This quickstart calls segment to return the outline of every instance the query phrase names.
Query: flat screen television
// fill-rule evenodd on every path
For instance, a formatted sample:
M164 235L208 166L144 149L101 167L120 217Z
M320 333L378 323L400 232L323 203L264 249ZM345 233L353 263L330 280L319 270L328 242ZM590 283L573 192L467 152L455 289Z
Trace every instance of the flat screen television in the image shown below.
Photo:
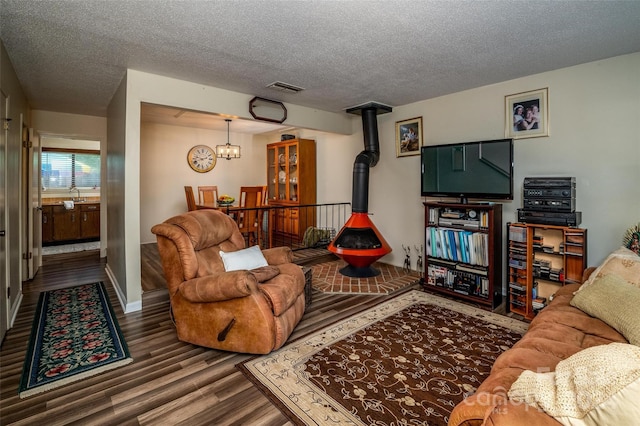
M513 139L501 139L497 140L479 141L442 145L422 146L421 151L421 188L422 196L437 197L458 197L461 203L466 203L468 198L487 200L513 200Z

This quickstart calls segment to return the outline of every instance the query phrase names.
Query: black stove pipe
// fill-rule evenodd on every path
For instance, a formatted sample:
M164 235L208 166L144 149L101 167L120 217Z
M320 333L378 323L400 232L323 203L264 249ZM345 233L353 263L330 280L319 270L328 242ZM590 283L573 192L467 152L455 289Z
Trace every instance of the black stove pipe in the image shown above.
M352 212L357 213L368 213L369 177L369 169L377 164L379 157L379 143L377 123L377 108L373 107L365 107L361 109L365 150L359 153L354 161L352 195Z

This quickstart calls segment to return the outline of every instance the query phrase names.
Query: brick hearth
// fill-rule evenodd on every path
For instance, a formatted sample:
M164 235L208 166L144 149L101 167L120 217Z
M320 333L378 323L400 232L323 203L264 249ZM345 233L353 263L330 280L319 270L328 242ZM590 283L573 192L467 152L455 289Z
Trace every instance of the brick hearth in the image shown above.
M381 274L375 277L363 278L354 278L345 276L340 274L339 270L348 264L342 260L333 261L317 264L312 266L313 272L313 288L319 291L330 293L348 293L371 294L389 294L406 287L416 282L419 278L418 272L413 271L408 274L405 273L402 268L382 263L376 262L372 266L381 271Z

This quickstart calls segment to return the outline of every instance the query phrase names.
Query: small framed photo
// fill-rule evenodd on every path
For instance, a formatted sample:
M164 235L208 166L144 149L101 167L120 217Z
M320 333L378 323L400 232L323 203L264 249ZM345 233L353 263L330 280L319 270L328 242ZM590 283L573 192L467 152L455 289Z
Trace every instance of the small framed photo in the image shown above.
M416 155L420 155L420 149L423 145L422 124L422 117L413 118L396 122L396 156L400 157Z
M510 138L517 139L549 136L549 123L548 88L545 88L536 90L505 96L505 137Z

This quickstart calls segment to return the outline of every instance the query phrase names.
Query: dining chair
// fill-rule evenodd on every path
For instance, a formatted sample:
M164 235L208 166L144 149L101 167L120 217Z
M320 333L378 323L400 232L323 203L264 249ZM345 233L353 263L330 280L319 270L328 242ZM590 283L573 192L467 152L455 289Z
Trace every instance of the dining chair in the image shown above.
M237 221L240 232L245 236L248 245L261 244L261 230L264 211L255 208L264 206L266 202L267 190L267 186L243 186L240 188L239 207L248 209L246 210L240 210L237 216Z
M192 186L184 186L188 210L189 211L197 210L196 204L195 202L195 198Z
M198 195L199 205L204 203L209 204L215 204L218 199L218 191L217 186L198 186Z

